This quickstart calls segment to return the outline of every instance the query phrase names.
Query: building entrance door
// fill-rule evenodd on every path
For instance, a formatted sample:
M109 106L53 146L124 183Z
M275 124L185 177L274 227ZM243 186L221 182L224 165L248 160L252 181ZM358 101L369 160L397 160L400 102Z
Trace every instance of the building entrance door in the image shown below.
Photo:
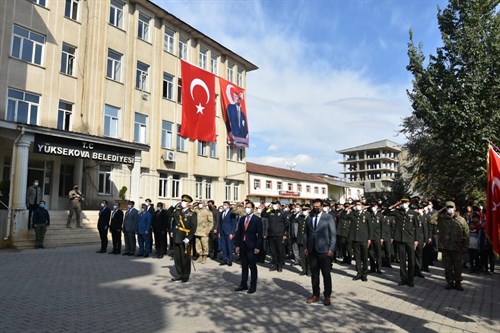
M40 186L42 190L43 199L46 203L46 208L50 210L51 200L51 188L52 178L53 162L49 161L30 161L28 165L28 186L32 185L34 180L38 180Z

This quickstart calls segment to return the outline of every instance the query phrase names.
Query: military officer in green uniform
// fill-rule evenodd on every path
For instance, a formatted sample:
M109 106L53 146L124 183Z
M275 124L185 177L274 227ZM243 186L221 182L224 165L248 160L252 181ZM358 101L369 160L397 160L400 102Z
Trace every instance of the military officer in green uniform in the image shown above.
M365 210L360 200L356 201L352 212L348 215L351 220L349 234L349 241L352 243L356 266L357 275L352 280L358 280L367 281L368 265L368 249L371 244L371 217Z
M393 245L393 239L392 239L395 220L394 216L384 216L381 225L381 248L383 252L382 265L383 266L388 268L392 268L391 264L393 255L392 251ZM384 214L387 214L387 206L383 211Z
M169 214L173 215L174 233L173 237L174 243L174 260L177 273L177 277L172 278L172 281L180 281L184 283L188 282L191 271L191 264L192 246L194 246L194 237L197 227L197 214L189 207L193 201L192 197L188 195L182 195L181 202L176 204L169 209Z
M455 203L451 201L447 201L444 208L432 215L431 220L437 221L437 233L439 250L442 252L442 260L445 273L445 277L447 282L445 289L449 290L453 288L460 291L464 291L461 285L463 265L463 255L468 251L469 241L469 228L464 218L458 215L456 211Z
M372 273L377 272L375 273L381 274L382 261L381 240L382 222L383 224L384 216L379 209L377 201L371 204L369 215L371 216L371 245L369 250L370 272Z
M339 210L338 217L337 231L338 241L338 249L340 256L343 258L342 263L351 265L352 253L352 247L348 240L350 225L351 221L348 215L348 209L353 208L346 203L341 205Z

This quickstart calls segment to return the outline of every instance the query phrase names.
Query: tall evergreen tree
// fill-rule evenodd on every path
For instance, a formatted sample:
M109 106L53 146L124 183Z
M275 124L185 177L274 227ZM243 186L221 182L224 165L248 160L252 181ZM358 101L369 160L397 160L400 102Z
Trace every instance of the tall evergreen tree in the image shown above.
M486 155L488 141L499 143L500 139L500 33L499 0L451 0L445 10L439 9L437 17L443 45L437 49L435 55L430 55L428 65L423 64L426 60L422 50L422 45L415 45L412 30L408 46L409 64L406 69L413 74L413 88L408 93L413 109L412 114L403 120L401 132L408 138L408 171L412 178L413 187L422 194L453 197L460 202L475 192L485 190L486 182Z

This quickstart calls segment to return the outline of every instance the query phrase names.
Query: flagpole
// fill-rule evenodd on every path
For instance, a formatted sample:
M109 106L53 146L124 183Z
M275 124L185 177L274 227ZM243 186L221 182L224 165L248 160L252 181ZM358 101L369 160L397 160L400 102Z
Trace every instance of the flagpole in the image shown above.
M492 142L488 140L489 145L490 145L498 152L500 152L500 148L499 148L492 143Z

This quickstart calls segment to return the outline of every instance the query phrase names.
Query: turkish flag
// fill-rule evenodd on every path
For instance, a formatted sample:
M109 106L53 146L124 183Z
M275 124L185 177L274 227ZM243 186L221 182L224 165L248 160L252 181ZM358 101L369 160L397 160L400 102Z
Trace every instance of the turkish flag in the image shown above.
M215 75L181 60L182 90L182 119L180 131L181 136L189 139L211 142L216 142L215 109Z
M486 230L486 233L492 245L494 253L498 256L500 255L500 156L490 145L489 149L488 174L487 199Z
M236 146L247 147L249 146L249 137L248 122L245 99L245 90L242 88L235 85L231 82L219 77L219 81L221 94L222 108L222 112L228 134L228 142Z

